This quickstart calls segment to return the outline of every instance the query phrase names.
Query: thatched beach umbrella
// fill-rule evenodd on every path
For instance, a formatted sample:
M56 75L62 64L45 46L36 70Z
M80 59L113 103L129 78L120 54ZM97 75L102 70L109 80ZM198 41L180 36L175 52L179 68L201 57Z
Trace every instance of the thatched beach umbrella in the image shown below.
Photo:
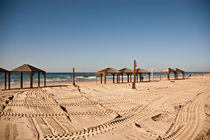
M175 74L176 79L178 79L178 73L181 72L182 73L182 77L184 80L184 71L180 69L176 68L174 68Z
M7 73L9 77L9 71L5 69L1 68L0 69L0 73L4 73L5 77L4 81L5 79L5 89L7 89ZM10 88L10 85L9 86Z
M174 70L170 68L167 68L161 71L160 72L160 81L161 79L161 74L163 73L167 73L167 77L169 81L170 79L170 73L173 72L174 72L175 75L175 70ZM176 78L174 74L175 80Z
M128 68L124 68L119 70L121 75L122 75L122 84L123 82L123 74L127 74L127 81L129 84L129 75L130 77L130 81L131 83L132 79L133 70Z
M28 64L24 64L24 65L18 67L10 71L13 72L17 72L21 74L20 77L21 78L20 87L23 88L23 74L24 72L28 74L30 77L30 86L32 89L33 85L33 77L34 73L36 73L37 71L38 75L38 87L40 87L40 74L41 72L44 76L44 86L46 86L46 73L45 71L35 67Z
M99 73L101 76L101 84L102 82L102 76L104 76L104 84L106 84L106 75L111 74L113 75L113 83L115 83L115 74L117 74L117 84L119 80L119 77L120 71L116 70L118 69L111 68L107 68L105 69L104 69L100 71L96 72L96 80L97 82L97 77Z
M151 73L150 72L140 68L138 68L137 71L137 82L138 80L138 73L140 76L140 83L142 80L142 74L148 74L149 80L150 82L150 75Z

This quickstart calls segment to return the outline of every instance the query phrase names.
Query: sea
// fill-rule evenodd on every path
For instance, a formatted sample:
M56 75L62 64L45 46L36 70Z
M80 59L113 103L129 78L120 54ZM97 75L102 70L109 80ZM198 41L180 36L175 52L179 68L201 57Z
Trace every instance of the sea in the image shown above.
M72 73L58 72L48 72L46 75L46 79L47 83L58 82L71 82L72 80ZM91 72L86 72L82 73L78 73L80 74L75 73L75 81L94 81L96 80L96 76L95 73ZM18 84L20 81L20 73L12 73L11 76L11 84ZM210 72L185 72L185 76L200 74L210 74ZM28 74L27 73L23 73L23 79L24 83L28 84L30 82L30 78ZM3 85L4 83L4 77L5 79L4 73L0 73L0 85ZM36 72L33 77L33 81L36 82L38 81L38 75ZM160 73L158 72L154 72L153 74L154 78L160 77ZM40 75L40 81L42 82L44 79L43 75L41 73ZM107 80L111 79L114 77L111 75L107 75ZM143 74L144 79L145 78L148 78L148 76L147 74ZM166 77L167 75L164 73L163 72L162 77ZM100 80L100 75L98 75L98 80ZM125 74L124 76L125 80L127 78ZM173 77L173 74L171 74L171 77ZM151 80L152 78L152 73L151 75Z

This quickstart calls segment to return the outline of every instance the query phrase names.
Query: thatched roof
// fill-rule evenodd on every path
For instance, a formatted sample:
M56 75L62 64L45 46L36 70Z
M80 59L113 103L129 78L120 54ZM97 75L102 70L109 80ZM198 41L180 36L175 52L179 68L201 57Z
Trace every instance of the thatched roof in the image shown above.
M8 70L1 68L0 67L0 72L8 72Z
M128 74L133 73L133 70L128 68L124 68L119 70L121 74L122 73L130 73Z
M174 71L179 72L185 73L184 72L184 71L180 69L176 68L174 68Z
M121 72L116 69L112 68L107 68L105 69L104 69L100 71L96 72L99 73L107 73L105 74L112 73L119 73Z
M170 68L167 68L159 72L162 73L167 73L174 72L176 71Z
M136 72L139 73L150 73L150 72L143 69L138 68Z
M18 67L10 71L13 72L45 72L45 71L35 67L28 64L24 64L24 65Z

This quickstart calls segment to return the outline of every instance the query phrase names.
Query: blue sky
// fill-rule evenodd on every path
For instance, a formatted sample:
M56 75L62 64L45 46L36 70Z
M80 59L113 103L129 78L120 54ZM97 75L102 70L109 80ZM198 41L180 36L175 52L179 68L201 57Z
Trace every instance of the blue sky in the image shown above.
M149 70L153 68L158 71L167 67L177 67L189 71L210 71L210 6L208 0L189 0L179 1L172 0L169 2L162 0L156 2L152 0L147 1L137 0L36 0L14 0L8 1L0 0L0 67L11 69L23 64L30 64L51 72L67 72L72 71L72 67L76 67L76 71L95 71L100 70L106 67L113 67L119 69L124 67L128 67L132 68L133 60L136 59L139 67Z

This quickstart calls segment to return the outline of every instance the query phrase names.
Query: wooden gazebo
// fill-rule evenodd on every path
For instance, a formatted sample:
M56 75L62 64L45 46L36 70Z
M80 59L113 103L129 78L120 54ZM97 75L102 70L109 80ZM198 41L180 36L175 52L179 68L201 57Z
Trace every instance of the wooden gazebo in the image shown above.
M160 72L160 81L161 79L161 74L163 73L167 73L167 79L170 80L170 73L173 72L174 73L174 77L176 80L176 74L175 70L174 70L170 68L167 68L161 71Z
M28 64L24 64L24 65L18 67L10 71L11 72L16 72L20 73L20 88L23 88L23 73L27 73L30 77L30 87L33 88L33 77L34 73L36 73L37 71L38 75L38 87L40 87L40 74L41 72L44 76L44 86L46 86L46 73L45 71L35 67Z
M102 76L104 76L104 84L106 84L106 77L108 74L112 74L113 76L113 83L115 83L115 75L117 75L117 84L119 81L119 77L120 71L116 70L118 69L111 68L108 68L104 69L100 71L96 72L96 83L97 81L97 77L99 73L101 76L101 85L102 83Z
M129 82L127 83L132 82L132 78L133 70L128 68L124 68L119 70L120 72L121 77L122 75L122 84L123 82L123 75L126 74L127 74L127 82ZM130 77L130 78L129 79L129 77Z
M140 68L138 68L137 71L137 83L138 81L138 73L140 78L140 83L142 80L142 74L148 74L148 78L149 78L148 80L150 81L150 78L151 73L150 72Z
M7 73L9 77L9 71L2 68L0 68L0 73L4 73L5 77L4 80L5 84L3 85L5 85L5 89L7 89ZM9 86L10 88L10 85Z
M182 79L184 79L184 74L186 73L182 70L177 68L174 68L175 74L176 79L178 79L178 73L181 72L182 74Z

